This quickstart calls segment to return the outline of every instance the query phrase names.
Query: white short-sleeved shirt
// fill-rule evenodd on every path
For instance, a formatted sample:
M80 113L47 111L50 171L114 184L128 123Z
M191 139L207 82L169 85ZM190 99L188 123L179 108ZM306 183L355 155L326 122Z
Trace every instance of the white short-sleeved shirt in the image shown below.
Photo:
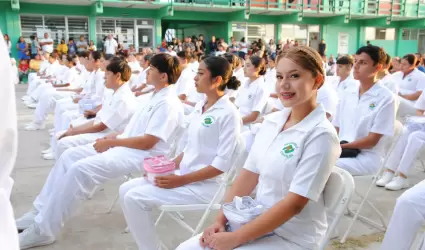
M115 39L106 39L104 43L105 53L106 54L115 54L116 52L116 50L118 46L118 44Z
M76 82L78 73L76 68L75 66L70 68L66 67L66 69L64 72L64 74L58 75L56 80L61 84L67 84L69 83L72 87L77 86L77 84Z
M264 89L265 82L264 81L264 77L261 76L251 83L249 79L239 88L237 96L235 101L235 105L239 108L239 111L242 117L246 116L256 111L262 113L264 110L268 97L266 92Z
M44 59L40 64L39 72L43 72L47 70L50 64L49 61Z
M405 76L402 72L398 72L394 74L394 79L398 82L399 92L402 94L412 94L425 89L425 74L415 68L412 72Z
M242 83L244 83L247 79L244 74L244 69L242 68L240 68L233 71L233 76L234 76Z
M366 137L370 132L388 136L393 136L396 117L396 105L395 98L391 91L379 83L377 83L359 98L359 86L356 90L350 91L346 91L344 96L340 100L336 115L333 120L334 125L339 128L339 134L340 140L351 142ZM380 141L375 147L368 149L362 149L360 154L363 156L360 158L366 160L361 164L374 164L378 166L383 158L384 148L382 137Z
M80 94L82 96L90 97L95 91L95 87L93 83L94 72L85 71L81 76L82 86L83 89Z
M43 45L42 47L42 51L45 52L52 53L53 51L53 40L50 38L44 38L40 40L40 43L51 42L52 44L47 45Z
M95 123L99 123L101 122L107 126L109 130L112 130L116 132L121 132L125 129L137 107L137 103L136 98L129 87L128 83L125 83L117 90L113 94L109 99L104 102L95 119Z
M397 95L398 95L399 92L397 80L395 80L393 75L389 74L380 80L380 83L387 88L392 92Z
M95 105L99 105L101 104L104 97L105 89L105 84L104 86L105 80L105 72L99 69L95 71L94 72L94 77L93 79L95 87L95 91L93 95L91 96L91 100L92 100L97 104Z
M199 63L200 62L196 61L189 64L190 68L191 66L192 71L196 73L197 71L198 73Z
M57 73L61 68L61 66L57 60L56 59L53 63L49 63L48 67L46 69L46 76L55 76Z
M276 88L276 84L277 80L276 75L276 69L274 68L272 69L268 69L265 76L265 91L268 97L268 103L274 107L278 106L280 102L278 98L274 98L270 97L270 94L275 94L277 93Z
M155 156L167 154L170 150L171 145L170 144L173 137L178 128L183 126L183 108L181 102L175 94L174 90L170 87L167 87L156 93L153 93L146 105L143 105L141 109L137 110L126 127L123 133L118 138L127 138L141 136L146 134L154 136L160 139L160 140L153 148L149 150L151 156Z
M194 87L194 80L195 74L191 67L189 66L188 66L182 71L181 75L175 84L174 88L177 96L184 94L187 96L190 90L190 87Z
M357 89L360 84L359 81L356 80L350 76L341 82L340 77L338 77L334 80L332 84L334 88L338 95L339 99L341 99L344 94L345 91L351 91Z
M128 64L130 67L132 71L141 71L142 69L139 62L137 61L133 61L135 62L129 62Z
M287 109L267 115L258 133L246 162L244 168L259 175L259 180L256 198L260 203L269 208L281 201L291 192L310 199L301 212L275 230L276 234L307 249L317 249L320 239L325 235L327 227L326 211L322 195L326 183L341 152L339 141L335 129L326 117L325 109L320 105L300 122L292 127L284 131L282 129L292 109Z
M184 156L180 164L180 170L182 174L192 173L210 165L224 172L230 171L231 166L231 162L241 129L242 121L240 116L234 104L230 101L228 96L225 95L206 111L202 114L202 109L206 101L201 101L197 103L190 117L190 124L188 128L188 137L187 144L184 150ZM201 197L206 193L209 197L202 198L211 198L217 190L217 183L214 178L203 182L213 184L193 191Z
M415 104L415 108L418 110L424 110L425 112L425 94L423 91L422 93L418 99Z

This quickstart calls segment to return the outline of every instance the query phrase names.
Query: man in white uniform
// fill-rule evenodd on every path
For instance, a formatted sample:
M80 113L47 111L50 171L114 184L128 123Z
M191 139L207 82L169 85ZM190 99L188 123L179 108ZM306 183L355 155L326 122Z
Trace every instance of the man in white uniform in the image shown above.
M7 48L3 36L0 30L0 73L2 80L0 95L0 105L2 108L2 121L0 124L0 222L0 249L9 250L19 250L17 231L16 227L13 221L13 210L10 201L10 195L13 184L13 180L9 177L14 166L17 152L17 123L15 99L12 71Z
M189 65L189 62L191 58L191 56L189 52L181 51L177 53L177 57L181 66L182 66L183 71L182 71L181 75L175 85L175 90L176 94L179 98L179 99L183 101L186 100L188 95L191 90L191 88L195 88L194 81L195 74L192 69Z
M118 44L115 39L114 39L112 34L109 34L107 38L104 43L104 47L105 57L107 60L114 56L116 53L118 48Z
M167 54L159 54L152 58L152 68L148 75L148 82L155 86L155 92L150 102L135 113L122 134L118 135L114 133L94 143L71 148L64 152L52 170L45 186L35 202L35 207L18 221L23 222L27 225L34 223L19 235L21 250L53 243L63 225L72 215L75 211L79 200L86 199L93 191L95 187L109 180L117 178L129 173L139 172L145 158L155 156L168 154L175 136L183 121L183 112L181 104L169 85L174 83L180 73L180 67L178 61Z
M384 155L384 143L383 136L392 136L394 132L395 114L396 103L394 95L386 88L377 82L377 74L381 71L386 59L385 51L377 46L366 46L359 49L356 53L356 59L354 69L354 75L355 79L360 81L360 86L355 89L350 91L346 91L340 101L336 116L333 120L333 124L339 132L339 136L341 141L342 153L341 158L337 161L336 166L345 169L353 175L366 175L375 173L380 166Z
M50 38L48 33L44 33L44 38L40 40L40 42L39 43L42 48L42 51L45 52L52 53L53 51L53 45L54 43L52 39Z
M344 56L337 59L337 66L336 73L338 77L334 81L332 84L337 93L339 98L343 96L345 91L349 91L353 90L357 88L359 84L359 82L351 77L350 75L350 71L351 73L354 63L354 59L350 56Z
M396 95L398 95L399 91L397 82L394 78L393 76L389 71L390 66L391 68L391 61L392 59L390 55L388 54L386 54L387 58L382 71L379 75L380 81L382 85L386 87L392 92Z

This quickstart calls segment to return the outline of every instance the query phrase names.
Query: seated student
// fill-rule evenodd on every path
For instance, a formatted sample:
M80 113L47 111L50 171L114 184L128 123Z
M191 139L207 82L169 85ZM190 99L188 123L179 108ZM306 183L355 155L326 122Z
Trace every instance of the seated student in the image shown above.
M230 53L226 53L223 57L229 62L232 67L233 74L241 83L246 81L247 79L245 78L243 69L240 64L240 60L238 56L235 55ZM225 94L229 97L232 102L234 102L237 95L239 86L235 89L231 89L227 88L225 90Z
M34 72L29 73L28 79L28 83L33 81L36 78L38 78L46 73L46 69L48 68L49 64L49 58L50 54L48 52L44 52L44 53L39 55L41 60L39 66L38 70L37 70ZM26 94L22 99L23 101L29 97ZM31 65L31 61L30 64L30 68L32 68ZM36 68L35 66L34 68ZM36 57L37 59L37 56Z
M141 67L141 71L136 78L131 81L131 88L134 93L135 91L136 96L142 95L142 90L143 90L148 86L146 83L147 73L149 69L150 63L151 57L152 59L153 54L149 54L141 57L140 63ZM151 90L153 89L149 88L147 88Z
M191 88L194 88L194 81L195 73L189 65L189 62L191 58L191 54L189 52L181 51L177 53L177 57L183 70L178 80L175 84L175 90L176 94L179 98L182 101L186 100L189 92Z
M391 63L392 59L390 55L388 54L386 54L386 60L384 66L383 64L383 69L378 76L379 79L381 84L386 87L392 92L396 95L398 95L399 90L398 89L398 84L393 75L389 72L389 68L391 67Z
M417 60L416 56L412 54L409 54L404 56L401 60L401 71L394 74L394 78L398 83L399 89L399 93L400 105L398 115L399 116L415 115L416 111L414 107L415 102L419 97L425 88L425 74L420 71L416 68L416 64Z
M342 152L341 158L337 161L336 166L346 170L353 175L365 175L375 173L379 168L383 159L383 151L385 146L382 139L383 136L392 136L394 132L396 102L394 95L377 81L377 74L381 71L386 58L385 52L380 48L376 46L365 46L357 50L354 68L354 78L360 82L360 86L350 91L345 91L344 95L340 98L340 103L333 121L335 126L338 131L341 142Z
M75 211L79 200L87 199L96 186L115 178L121 177L125 174L139 172L145 158L169 153L171 140L178 129L182 124L183 112L180 102L170 87L178 78L181 71L178 60L166 54L158 54L153 57L148 75L148 83L154 85L155 90L150 102L135 113L122 134L113 133L93 143L68 149L62 155L53 168L40 194L36 199L32 210L17 220L17 227L24 230L19 236L21 250L38 246L50 244L54 242L62 227Z
M339 58L338 58L336 63L337 65L336 70L336 74L338 77L332 84L338 95L339 99L341 99L344 94L345 91L350 91L358 88L359 82L349 75L351 74L354 63L353 57L349 56L343 56Z
M399 138L395 146L388 159L386 169L383 175L376 183L377 186L384 187L389 190L397 191L409 187L409 183L407 177L409 169L413 166L419 152L425 144L425 130L410 131L408 127L404 127L402 135ZM424 117L425 107L425 93L422 93L415 105L416 110L417 108L416 116Z
M271 107L271 108L275 108L279 103L281 103L278 98L278 96L276 92L276 71L275 64L276 56L274 55L272 56L268 56L267 59L267 71L265 75L265 90L268 94L268 100L267 105Z
M219 249L256 249L279 250L285 249L296 250L317 248L327 229L326 211L323 199L323 190L341 150L336 132L332 125L326 118L324 108L316 102L317 91L323 83L325 73L321 61L320 55L312 48L301 46L285 49L277 59L277 93L285 108L266 117L243 169L227 194L224 202L231 202L235 196L249 196L257 186L256 201L268 209L264 213L235 231L231 232L226 232L227 219L221 210L213 225L207 228L202 235L197 236L181 244L176 250ZM327 145L325 149L319 145Z
M232 166L231 162L239 137L242 124L240 116L236 108L224 92L225 87L233 87L240 84L236 78L232 76L231 65L222 57L209 57L201 61L195 81L197 91L206 95L206 99L196 104L195 109L191 116L191 122L188 129L188 143L184 151L174 160L182 175L171 175L156 178L155 183L151 183L143 178L138 178L124 184L120 187L120 198L122 209L131 233L136 240L139 249L157 249L158 241L153 222L152 208L165 204L201 204L210 202L217 191L219 184L216 177L228 171Z
M412 246L419 232L421 232L425 222L425 179L405 192L398 198L391 218L382 243L381 248L383 250L420 249ZM425 249L423 245L421 249ZM420 237L423 237L422 233Z
M264 76L266 72L265 62L261 57L255 56L251 56L246 62L244 69L245 77L248 78L238 91L235 101L235 105L239 108L239 111L242 117L244 126L244 130L248 129L250 124L259 119L266 105L268 96L265 90L265 83Z
M112 132L121 133L129 122L137 106L136 98L133 94L127 82L131 75L131 70L125 61L118 59L119 60L114 60L106 67L106 76L105 87L109 89L113 90L113 95L107 100L106 100L97 114L95 119L79 126L69 128L65 131L59 132L58 141L56 145L56 135L53 136L52 144L52 148L55 154L45 154L43 158L48 160L53 159L58 160L62 153L69 148L87 144L105 136Z
M44 90L40 90L40 95L39 102L27 105L32 108L36 108L34 114L34 118L32 122L26 126L25 130L35 130L44 129L44 122L47 118L48 113L51 111L55 104L56 100L66 97L70 97L74 92L74 90L79 89L79 78L75 67L75 63L69 55L66 61L66 65L69 69L63 76L59 77L55 84L49 85L40 86L37 88L44 88ZM60 89L65 88L67 89Z

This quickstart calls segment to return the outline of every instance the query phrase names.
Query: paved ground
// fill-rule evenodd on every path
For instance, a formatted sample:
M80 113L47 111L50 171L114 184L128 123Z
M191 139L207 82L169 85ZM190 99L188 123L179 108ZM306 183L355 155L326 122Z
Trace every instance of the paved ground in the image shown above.
M109 206L113 201L117 193L118 187L124 180L118 180L103 185L91 200L85 202L74 218L67 222L60 236L55 244L37 249L44 250L108 250L137 249L130 234L124 234L125 223L118 203L114 208L111 214L106 213ZM12 202L16 216L20 216L30 208L32 202L41 188L54 162L42 160L40 151L48 147L48 139L47 130L31 132L23 130L24 125L31 121L33 112L22 104L20 97L24 95L26 87L20 84L17 88L17 102L19 125L19 150L16 167L13 173L15 184L12 196ZM360 222L357 222L351 234L350 240L343 246L334 241L328 249L379 249L379 243L382 239L383 233ZM190 236L170 219L166 218L159 227L159 232L164 235L164 243L173 250L181 242ZM372 199L376 201L376 205L381 210L388 220L391 216L396 198L403 192L392 192L382 189L374 188L372 192ZM417 166L412 172L412 181L416 183L425 178L425 173L419 169L420 165L417 161ZM185 219L193 225L199 217L199 213L185 214ZM340 235L347 228L348 218L343 218L339 226ZM362 213L375 219L378 219L367 206ZM366 188L364 183L356 183L359 190L363 192ZM359 199L355 198L352 204L354 208L358 205ZM48 127L50 129L52 120L50 116Z

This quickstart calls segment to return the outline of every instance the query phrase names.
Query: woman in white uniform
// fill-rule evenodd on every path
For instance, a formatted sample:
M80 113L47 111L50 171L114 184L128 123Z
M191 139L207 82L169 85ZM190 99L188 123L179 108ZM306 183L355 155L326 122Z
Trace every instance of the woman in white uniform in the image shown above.
M287 249L294 250L315 249L325 234L327 229L326 212L322 193L336 161L341 151L337 135L332 125L328 120L322 106L317 104L316 98L318 89L322 85L325 73L323 69L320 56L314 49L300 46L287 49L277 59L277 91L285 109L267 116L255 141L244 167L226 196L225 202L231 202L235 196L249 196L258 185L256 199L259 203L265 206L268 210L255 219L249 222L234 232L226 232L227 219L221 210L214 224L206 229L203 234L190 239L179 246L176 250L200 250L206 247L218 250L225 249L252 250L257 249L278 250ZM328 145L324 149L321 145Z
M237 143L239 139L240 130L242 125L241 118L235 106L224 93L226 87L232 88L240 84L238 80L232 76L232 68L224 58L218 57L208 57L200 63L198 72L195 78L196 90L206 95L206 99L197 104L191 116L191 121L188 131L188 143L184 151L174 161L180 169L181 175L172 175L161 177L157 177L154 184L149 182L143 178L135 179L122 185L120 189L120 202L130 231L135 239L140 250L145 249L156 249L159 242L156 234L152 211L154 207L166 204L198 204L209 203L218 189L219 184L216 177L230 170Z
M45 155L42 158L49 160L54 159L58 160L62 153L69 148L87 144L105 136L112 132L122 133L123 131L130 120L136 108L137 104L136 98L130 89L128 81L131 76L131 69L125 61L119 60L111 62L106 69L106 77L105 86L109 89L113 90L113 95L103 103L102 107L93 120L76 127L71 127L65 131L59 132L57 136L53 136L52 145L54 153ZM59 141L54 140L58 138Z
M381 246L381 250L401 250L420 249L412 246L419 232L423 231L422 229L425 223L425 179L405 192L398 198L383 241ZM421 250L425 250L425 245L422 246ZM422 238L424 236L420 234Z
M400 108L399 106L398 116L415 115L416 111L414 105L416 101L419 97L425 88L425 74L420 71L416 68L417 59L414 54L409 54L404 56L401 60L401 71L394 74L395 80L398 81L400 102Z
M257 56L251 56L246 62L244 69L245 77L249 78L242 85L238 92L237 96L235 100L235 104L238 108L243 120L244 128L248 129L250 124L257 120L260 116L264 110L265 106L267 102L267 94L265 90L265 82L264 77L266 70L265 63L263 59Z
M353 175L366 175L375 173L381 165L384 155L385 140L382 140L383 136L393 136L394 132L396 109L395 97L390 90L380 84L377 79L377 74L381 71L386 58L385 52L380 48L376 46L365 46L357 49L354 67L354 78L360 82L360 86L353 90L346 91L340 100L336 114L332 121L338 131L341 141L342 153L341 158L337 161L336 166L346 170Z
M376 185L380 187L385 187L386 189L395 191L407 188L410 186L407 177L409 169L413 166L417 156L425 143L425 130L410 131L407 127L404 127L402 133L388 159L386 169L381 179L376 182ZM416 116L424 117L425 105L425 94L423 92L415 104L416 112Z
M145 158L160 155L165 155L169 153L172 141L182 123L183 117L183 112L181 104L175 93L169 86L176 82L181 70L178 60L166 54L157 54L152 59L152 65L148 75L148 83L154 85L155 91L149 103L135 113L122 134L111 134L93 143L68 149L62 155L53 168L42 191L34 203L34 208L19 220L25 230L19 236L21 249L26 249L38 246L50 244L54 242L62 227L76 210L80 200L87 199L96 186L129 173L139 172Z
M229 62L229 63L232 67L232 75L241 83L246 81L247 80L244 75L243 67L241 67L241 63L239 57L235 55L230 53L227 53L222 56ZM225 89L225 93L233 103L238 93L239 86L236 86L238 87L233 89L227 88Z
M277 82L276 75L276 71L275 64L276 56L268 56L267 60L267 64L268 68L266 73L265 76L265 89L268 95L267 108L267 109L269 109L264 112L268 113L280 103L278 96L276 92L276 80Z

